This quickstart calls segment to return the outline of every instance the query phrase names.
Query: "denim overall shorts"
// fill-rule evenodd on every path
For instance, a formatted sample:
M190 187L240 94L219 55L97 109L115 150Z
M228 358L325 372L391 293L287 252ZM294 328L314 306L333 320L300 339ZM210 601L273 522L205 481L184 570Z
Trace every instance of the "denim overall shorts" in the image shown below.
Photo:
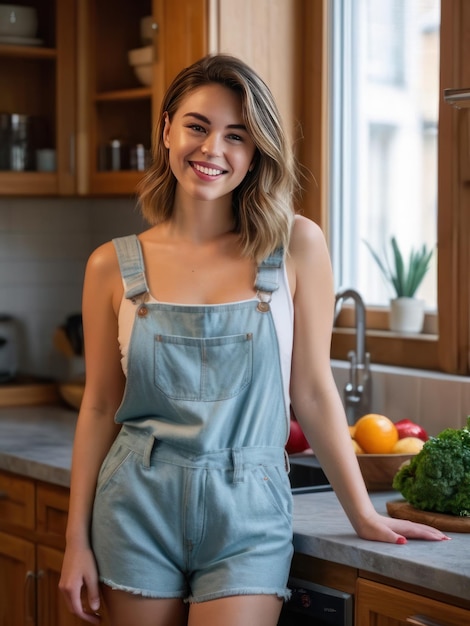
M269 302L272 292L276 291L284 254L279 249L259 265L256 281L258 296L250 300L218 305L182 305L150 301L140 243L135 235L114 240L125 287L125 296L135 303L135 318L129 346L127 380L124 396L115 418L123 426L102 465L97 484L92 521L92 542L101 581L113 588L153 598L180 598L194 603L233 595L268 594L288 598L287 582L292 554L292 503L285 446L288 433L288 419L282 381L278 341Z

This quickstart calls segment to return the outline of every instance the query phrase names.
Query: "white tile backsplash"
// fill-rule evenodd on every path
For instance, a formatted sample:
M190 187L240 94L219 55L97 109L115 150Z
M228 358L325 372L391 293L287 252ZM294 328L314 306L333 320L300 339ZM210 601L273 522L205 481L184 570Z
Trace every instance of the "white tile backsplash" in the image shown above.
M464 426L470 413L470 377L448 375L437 372L394 367L372 364L372 397L371 412L380 413L387 416L394 422L404 418L408 418L424 427L430 435L436 435L446 427L459 428ZM334 360L331 364L336 383L342 396L344 385L348 378L349 362Z
M8 313L16 318L19 336L19 360L21 373L49 377L57 374L57 361L52 339L55 328L64 322L67 315L81 311L81 296L85 265L89 255L94 248L113 237L139 232L145 227L136 208L135 199L38 198L0 198L0 313Z

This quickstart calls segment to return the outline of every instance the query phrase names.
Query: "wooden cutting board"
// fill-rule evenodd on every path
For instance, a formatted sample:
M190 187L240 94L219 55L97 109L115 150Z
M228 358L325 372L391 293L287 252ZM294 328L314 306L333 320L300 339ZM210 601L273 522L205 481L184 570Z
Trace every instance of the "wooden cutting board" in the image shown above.
M390 501L386 503L387 511L390 516L399 519L404 519L429 525L445 532L451 532L470 533L470 517L462 517L439 513L419 510L404 500L398 500L396 501Z

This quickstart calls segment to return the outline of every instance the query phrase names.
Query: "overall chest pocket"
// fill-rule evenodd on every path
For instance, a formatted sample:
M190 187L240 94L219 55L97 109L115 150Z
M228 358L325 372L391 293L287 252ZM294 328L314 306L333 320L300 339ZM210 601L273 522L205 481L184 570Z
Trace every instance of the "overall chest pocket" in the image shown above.
M180 400L209 402L229 399L237 395L250 384L252 377L253 348L252 333L247 333L221 337L197 338L166 335L156 335L155 340L154 360L155 384L168 398Z

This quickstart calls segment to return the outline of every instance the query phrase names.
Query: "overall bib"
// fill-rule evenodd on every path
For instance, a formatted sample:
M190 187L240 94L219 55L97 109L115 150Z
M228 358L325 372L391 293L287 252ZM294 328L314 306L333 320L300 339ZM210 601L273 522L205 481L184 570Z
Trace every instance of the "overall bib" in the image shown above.
M115 419L124 425L103 463L98 479L92 522L92 541L101 580L111 587L155 598L179 597L194 602L241 594L273 594L288 598L287 582L292 552L292 502L285 449L289 420L283 388L277 336L269 304L270 294L278 288L278 274L284 260L279 249L259 265L256 281L257 299L218 305L186 305L152 302L148 290L140 245L135 235L114 240L125 288L125 296L134 302L136 311L128 353L127 381L124 396Z

